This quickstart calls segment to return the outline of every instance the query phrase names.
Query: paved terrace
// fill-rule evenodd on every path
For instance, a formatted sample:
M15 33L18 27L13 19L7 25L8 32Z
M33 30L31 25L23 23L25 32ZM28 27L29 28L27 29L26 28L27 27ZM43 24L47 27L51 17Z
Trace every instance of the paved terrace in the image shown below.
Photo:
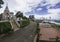
M41 23L39 24L40 30L41 37L40 35L39 40L43 40L47 41L45 40L50 41L55 41L57 36L59 37L59 32L57 31L58 30L52 27L51 26L50 24L46 23Z

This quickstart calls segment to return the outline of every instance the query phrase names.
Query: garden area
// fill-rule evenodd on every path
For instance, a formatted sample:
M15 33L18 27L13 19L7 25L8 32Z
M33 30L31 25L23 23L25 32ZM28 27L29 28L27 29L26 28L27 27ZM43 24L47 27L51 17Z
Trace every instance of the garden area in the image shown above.
M11 30L12 32L12 28L10 22L0 22L0 34L5 34L10 32Z
M30 24L30 21L28 20L24 20L20 21L17 21L20 23L21 27L22 28Z

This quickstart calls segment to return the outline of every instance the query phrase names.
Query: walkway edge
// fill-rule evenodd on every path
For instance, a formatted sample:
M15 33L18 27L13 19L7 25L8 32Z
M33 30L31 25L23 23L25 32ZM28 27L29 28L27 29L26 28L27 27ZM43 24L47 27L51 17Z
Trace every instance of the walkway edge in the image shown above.
M36 34L33 42L36 42L37 38L38 35Z
M1 34L0 36L0 40L4 35L5 37L5 34Z

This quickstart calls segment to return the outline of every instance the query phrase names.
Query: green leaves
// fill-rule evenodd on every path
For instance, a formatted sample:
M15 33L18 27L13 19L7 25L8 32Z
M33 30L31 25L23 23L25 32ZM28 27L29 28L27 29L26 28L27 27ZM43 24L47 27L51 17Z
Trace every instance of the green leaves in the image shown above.
M16 13L16 17L23 17L23 13L19 11Z
M21 29L22 28L30 24L30 21L29 20L26 20L22 21L18 21L21 25ZM21 24L21 23L22 23L23 24Z
M2 33L6 33L12 30L12 28L10 22L0 22L0 35Z
M34 21L34 15L30 15L29 18L30 20Z
M29 19L25 16L23 16L23 19Z
M3 0L0 0L0 4L4 4Z
M4 4L3 0L0 0L0 9L1 8L3 7L1 5Z

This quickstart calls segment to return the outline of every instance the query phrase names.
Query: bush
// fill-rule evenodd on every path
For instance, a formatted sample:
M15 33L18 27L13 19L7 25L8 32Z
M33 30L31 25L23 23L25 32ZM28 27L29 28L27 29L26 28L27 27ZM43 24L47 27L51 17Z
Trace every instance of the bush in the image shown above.
M36 33L39 33L40 32L39 23L37 21L37 26Z
M25 21L21 21L21 23L19 22L21 26L21 28L25 27L25 26L29 25L30 21L28 20L23 20Z
M37 28L39 28L39 23L37 23Z
M52 24L50 25L54 28L56 28L60 29L60 25L54 24L56 23L50 23L48 24Z
M0 34L7 33L12 30L12 28L10 22L0 22Z
M60 25L56 25L58 26L59 29L60 27Z

